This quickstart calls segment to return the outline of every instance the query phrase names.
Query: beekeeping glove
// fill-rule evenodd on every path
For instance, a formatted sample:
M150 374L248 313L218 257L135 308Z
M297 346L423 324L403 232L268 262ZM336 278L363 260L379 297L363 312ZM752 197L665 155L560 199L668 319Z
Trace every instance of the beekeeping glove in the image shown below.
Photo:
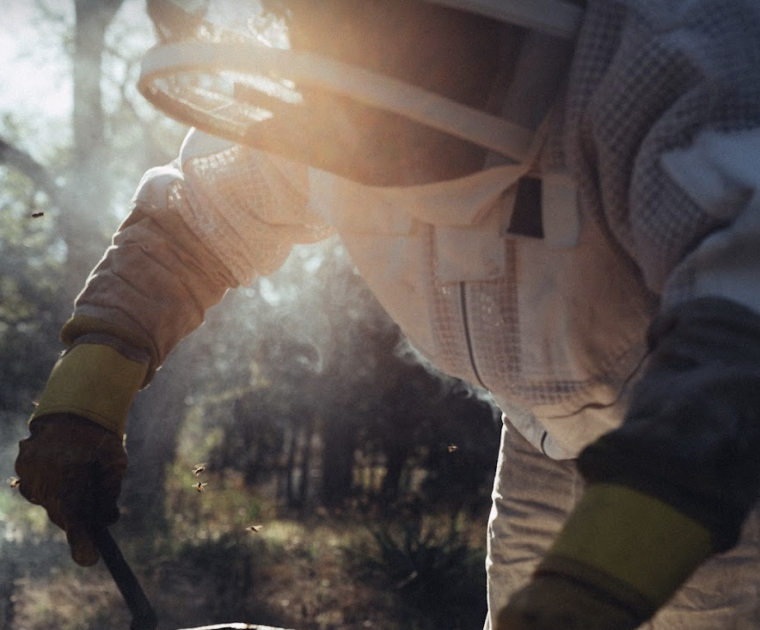
M651 617L672 595L694 570L713 553L711 534L705 527L664 503L647 495L623 486L599 483L589 486L530 583L516 594L499 616L498 630L626 630L635 628Z
M93 525L110 525L119 518L117 502L127 463L123 442L127 413L135 395L143 383L147 369L146 365L128 359L108 345L82 344L73 347L56 363L30 422L30 436L20 442L16 466L21 494L31 502L45 508L51 521L65 531L74 561L83 566L95 564L99 556L89 536Z
M760 497L760 318L758 314L739 304L720 298L699 298L676 306L654 319L648 335L651 352L646 369L634 389L624 423L583 449L577 464L588 485L586 491L536 572L534 580L507 605L500 630L579 628L594 630L636 627L653 615L709 556L729 550L738 542L743 522Z

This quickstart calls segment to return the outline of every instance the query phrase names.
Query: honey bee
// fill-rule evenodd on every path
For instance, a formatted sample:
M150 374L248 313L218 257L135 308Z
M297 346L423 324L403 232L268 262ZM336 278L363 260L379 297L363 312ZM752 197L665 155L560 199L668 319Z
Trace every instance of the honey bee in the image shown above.
M198 493L203 492L207 483L199 482L194 486Z
M260 531L263 527L263 525L252 525L248 527L247 526L246 530L249 531L256 533Z
M449 453L453 453L457 451L458 450L458 446L455 444L450 444L449 446L448 444L447 450Z
M20 484L20 479L17 477L12 477L8 479L9 486L12 488L17 488Z
M35 212L31 214L32 218L38 218L44 216L44 212Z
M206 465L204 464L198 464L194 469L194 475L197 476L201 475L206 469Z

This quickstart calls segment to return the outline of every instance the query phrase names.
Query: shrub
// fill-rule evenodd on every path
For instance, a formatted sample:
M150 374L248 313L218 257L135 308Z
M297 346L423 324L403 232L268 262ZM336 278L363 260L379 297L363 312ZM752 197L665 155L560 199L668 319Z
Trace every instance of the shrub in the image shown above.
M445 528L432 522L424 523L421 517L371 530L376 546L375 554L365 558L365 566L383 576L387 587L396 592L406 606L420 612L421 628L429 627L438 630L465 630L482 628L486 611L485 584L485 558L483 549L472 546L453 517Z

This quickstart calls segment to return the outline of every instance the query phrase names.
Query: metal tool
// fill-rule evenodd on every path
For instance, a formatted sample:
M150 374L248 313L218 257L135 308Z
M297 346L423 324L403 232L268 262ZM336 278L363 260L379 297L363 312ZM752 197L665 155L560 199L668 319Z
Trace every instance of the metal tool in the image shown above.
M157 626L157 617L153 608L116 542L107 527L100 527L93 530L92 535L94 543L125 601L132 615L130 630L155 630Z
M92 536L96 546L119 591L122 595L132 615L130 630L155 630L157 626L157 616L142 588L109 530L105 526L92 531ZM245 623L229 623L225 624L211 625L182 629L180 630L286 630L281 628Z

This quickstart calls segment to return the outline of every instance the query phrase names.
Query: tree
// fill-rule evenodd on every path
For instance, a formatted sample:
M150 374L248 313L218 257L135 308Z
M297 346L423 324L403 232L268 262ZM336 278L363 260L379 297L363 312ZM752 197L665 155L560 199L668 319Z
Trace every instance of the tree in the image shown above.
M14 404L6 421L31 413L31 401L41 387L60 347L56 343L58 330L71 313L73 301L89 273L105 249L116 226L128 208L128 201L141 174L163 156L165 161L179 143L183 129L150 108L134 90L136 65L142 51L152 43L151 29L141 0L72 0L73 11L67 12L63 3L39 1L36 5L39 24L56 25L56 36L36 45L40 49L60 49L60 58L70 58L72 97L69 120L71 131L35 139L8 115L0 129L0 166L4 167L3 198L16 210L4 213L0 228L2 267L0 289L4 302L0 332L24 327L27 335L0 335L6 355L2 385L3 403ZM153 409L141 406L132 425L138 438L145 420L168 413L166 407L183 407L185 392L168 379L162 396L159 385L152 392ZM131 12L143 21L138 29L124 29L115 18L127 3L138 9ZM164 435L170 455L177 427L167 423ZM33 213L39 217L24 235L17 235L19 225L27 225ZM35 249L14 242L30 238L35 233ZM140 440L131 451L139 461Z
M91 248L107 243L102 229L93 229L93 222L85 217L78 202L81 183L67 174L87 172L89 165L83 161L91 152L104 150L104 116L93 115L100 110L97 82L83 68L99 67L105 29L123 0L106 2L77 3L78 16L83 20L78 24L74 60L79 69L75 77L75 116L71 122L77 131L75 146L47 152L51 159L48 164L36 159L24 146L35 142L24 136L24 128L8 116L4 117L0 142L0 172L3 194L0 200L0 255L3 261L0 276L0 344L4 358L0 391L0 406L9 423L16 413L28 415L31 411L31 402L40 388L58 349L54 347L57 331L70 310L75 293L74 278L81 285L84 267L93 260ZM94 132L100 146L96 148L84 129ZM85 101L91 104L89 114L82 113ZM98 202L108 208L107 195ZM108 190L93 186L101 196Z
M270 305L257 293L251 312L256 325L247 340L253 364L248 378L234 379L241 385L231 401L197 381L195 387L208 402L204 408L205 432L222 426L225 436L209 455L210 468L240 471L247 482L254 485L279 475L281 495L290 507L305 510L316 501L329 508L338 508L359 497L376 499L387 507L412 490L412 470L426 471L429 477L422 490L431 503L450 505L454 510L483 503L483 489L490 486L498 438L497 418L491 405L461 381L445 377L422 363L407 347L399 329L376 302L341 246L326 244L318 271L310 273L296 251L286 267L271 280L286 297ZM356 482L363 463L356 457L361 453L375 470L384 469L378 497L370 496L378 489ZM226 334L219 328L214 338L218 346ZM222 329L235 332L239 327L231 326ZM215 356L211 347L206 357Z
M404 490L410 466L424 462L434 468L429 438L446 408L447 386L416 362L403 359L395 351L402 337L371 295L342 248L333 240L320 247L297 249L280 272L249 287L231 293L208 315L206 325L182 343L148 388L138 396L130 415L127 446L132 463L122 496L128 523L136 532L153 531L163 519L164 472L176 453L178 436L191 409L201 406L209 413L208 421L229 428L229 451L220 461L239 461L250 481L262 477L278 449L289 503L302 506L317 494L326 505L339 505L355 492L356 452L361 451L379 457L386 469L381 493L390 502ZM5 246L4 261L16 260L5 282L6 310L7 326L21 325L34 332L34 340L8 337L5 347L22 356L31 348L41 348L30 372L24 360L8 363L17 373L7 373L5 392L37 391L57 350L54 333L70 314L72 301L125 211L135 184L146 168L167 162L178 146L183 129L152 109L133 91L138 47L128 41L135 29L118 28L119 9L141 0L73 0L73 20L57 13L60 3L39 1L45 20L61 23L62 51L71 56L73 95L70 135L61 133L60 145L35 158L22 128L0 127L0 161L28 190L17 195L33 200L18 211L35 231L43 272L33 270L21 249ZM28 220L33 206L45 213L36 224ZM309 486L313 470L321 471L319 485ZM26 239L1 225L7 239Z
M60 301L60 286L63 269L57 236L40 217L35 218L44 206L44 199L40 199L29 179L16 171L3 172L0 168L0 185L7 194L0 197L0 317L0 402L0 448L16 443L19 437L19 419L33 410L32 402L43 384L44 376L55 357L55 350L50 347L49 339L54 339L57 332L56 315ZM5 479L11 474L13 458L2 452L0 478Z
M63 290L69 301L60 317L67 317L70 311L70 302L79 291L87 275L101 255L126 207L115 207L114 202L128 199L141 174L158 155L169 159L166 149L159 144L166 140L166 119L150 109L129 85L134 85L136 64L141 52L152 42L147 17L129 43L122 36L113 47L109 44L110 28L125 3L143 8L140 0L73 0L73 23L60 3L40 1L36 4L41 22L60 24L60 41L43 41L43 47L60 49L63 57L70 57L72 96L70 111L71 134L63 133L43 138L24 137L23 131L10 129L7 122L0 136L0 163L26 176L34 188L47 196L52 215L47 220L55 221L56 229L66 248L66 260ZM33 158L26 145L45 145L46 162ZM123 83L105 99L104 91L113 79L112 75L118 75ZM129 190L115 190L115 182L122 182L126 170ZM181 127L171 124L173 142L179 142ZM141 130L130 139L124 129L128 127ZM133 152L129 143L142 149ZM117 65L128 69L116 72Z

